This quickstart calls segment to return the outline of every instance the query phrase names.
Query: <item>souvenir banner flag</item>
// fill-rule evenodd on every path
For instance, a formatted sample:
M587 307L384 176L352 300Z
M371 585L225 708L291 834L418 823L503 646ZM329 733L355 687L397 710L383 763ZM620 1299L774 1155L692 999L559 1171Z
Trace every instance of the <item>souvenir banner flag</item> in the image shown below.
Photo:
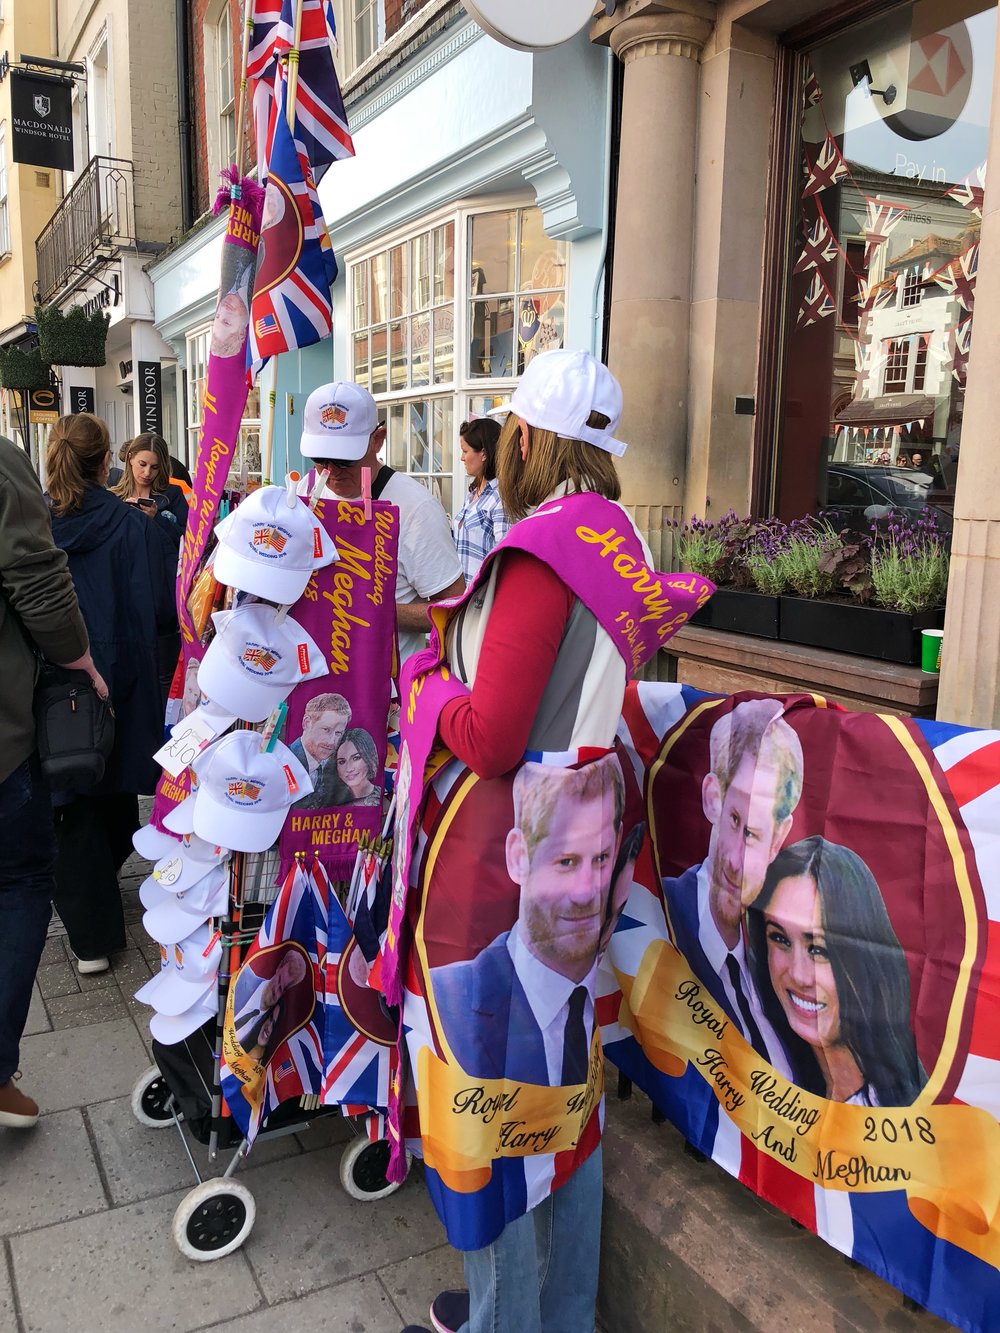
M272 117L272 134L256 276L251 305L250 356L254 374L269 357L291 349L308 346L329 336L332 330L332 305L330 289L338 271L307 155L298 151L286 118L288 84L279 73Z
M866 203L865 244L865 270L869 269L874 258L876 249L886 243L891 232L908 211L908 207L889 203L877 198L867 198Z
M807 327L835 313L836 304L821 274L817 270L801 300L796 323L798 327Z
M953 296L965 309L971 312L974 307L978 267L979 243L975 242L958 257L932 275L933 280L948 293Z
M296 136L318 183L333 161L355 155L333 57L337 42L332 0L302 0L296 97ZM252 82L259 170L263 176L270 161L278 71L293 45L295 0L252 0L253 26L246 74Z
M803 87L803 98L804 108L808 108L818 104L823 98L823 94L810 58L807 54L804 58L806 75Z
M291 807L279 840L282 872L288 869L296 852L317 856L334 879L349 879L361 839L374 839L381 831L392 657L396 620L395 591L399 517L397 508L384 500L372 502L373 520L365 521L362 503L328 500L318 502L314 513L335 543L340 560L313 573L302 598L291 610L292 617L324 651L330 674L297 685L289 695L284 741L311 775L314 791Z
M930 1310L971 1333L995 1329L1000 1290L1000 912L1000 733L845 710L816 696L707 695L688 687L644 684L629 687L619 737L642 798L634 815L649 827L621 916L598 973L596 1007L606 1055L644 1090L689 1142L776 1206ZM890 825L872 790L893 793Z
M830 263L839 254L839 248L824 216L820 217L808 231L799 257L793 270L795 274Z
M986 163L984 162L960 182L946 192L946 196L953 199L978 217L982 218L986 177Z
M836 184L850 175L840 149L832 135L828 130L825 140L819 145L804 144L806 180L802 193L803 198L816 194Z

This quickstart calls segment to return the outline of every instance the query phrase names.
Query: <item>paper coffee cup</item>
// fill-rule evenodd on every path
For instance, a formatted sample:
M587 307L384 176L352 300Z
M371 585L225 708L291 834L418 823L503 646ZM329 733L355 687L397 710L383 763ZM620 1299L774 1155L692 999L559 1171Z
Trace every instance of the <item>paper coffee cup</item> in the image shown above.
M942 642L944 633L942 629L923 629L921 633L921 667L924 672L940 672Z

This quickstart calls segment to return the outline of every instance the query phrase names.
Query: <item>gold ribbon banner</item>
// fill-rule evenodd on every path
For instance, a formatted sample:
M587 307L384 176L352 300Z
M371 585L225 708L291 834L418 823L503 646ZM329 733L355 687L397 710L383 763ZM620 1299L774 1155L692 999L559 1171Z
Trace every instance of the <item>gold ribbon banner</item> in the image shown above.
M833 1102L795 1086L757 1054L691 972L686 960L670 943L657 939L646 948L636 977L616 973L624 997L619 1022L633 1032L651 1063L664 1074L679 1078L690 1064L713 1089L726 1115L757 1148L803 1178L828 1189L865 1193L905 1190L911 1212L928 1230L996 1266L1000 1259L1000 1124L981 1108L920 1101L906 1108L869 1107Z
M458 1067L443 1062L428 1045L421 1048L417 1056L417 1094L424 1159L450 1189L467 1194L482 1188L489 1180L495 1158L540 1156L574 1149L593 1111L604 1092L604 1065L598 1034L594 1033L587 1084L552 1087L523 1083L507 1079L474 1079Z
M243 1095L251 1106L255 1109L262 1103L265 1087L266 1068L246 1052L236 1037L233 1003L234 986L231 986L227 1000L223 1029L223 1054L229 1070L241 1082Z

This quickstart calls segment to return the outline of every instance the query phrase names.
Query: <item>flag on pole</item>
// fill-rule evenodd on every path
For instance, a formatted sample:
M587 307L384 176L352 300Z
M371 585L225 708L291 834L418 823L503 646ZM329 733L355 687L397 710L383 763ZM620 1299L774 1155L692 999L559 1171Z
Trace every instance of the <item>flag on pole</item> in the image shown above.
M250 360L255 374L269 357L291 349L308 346L329 336L332 330L332 304L329 289L338 272L307 154L298 149L287 122L288 84L279 68L270 128L271 144L256 277L251 306L250 337Z
M297 126L296 134L317 182L321 181L330 163L355 154L334 62L336 34L332 0L302 0L302 11L295 110ZM270 161L279 72L294 43L295 0L253 0L253 25L246 73L252 81L259 167L262 175Z

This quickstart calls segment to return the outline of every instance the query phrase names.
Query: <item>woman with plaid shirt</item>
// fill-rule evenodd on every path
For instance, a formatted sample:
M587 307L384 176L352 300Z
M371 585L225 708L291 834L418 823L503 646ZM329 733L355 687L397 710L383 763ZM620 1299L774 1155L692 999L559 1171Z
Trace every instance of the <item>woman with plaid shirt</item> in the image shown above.
M454 522L454 534L459 557L467 584L474 578L487 554L507 533L511 525L503 511L496 479L496 447L500 432L500 425L490 417L464 421L460 427L460 452L470 483L465 504Z

